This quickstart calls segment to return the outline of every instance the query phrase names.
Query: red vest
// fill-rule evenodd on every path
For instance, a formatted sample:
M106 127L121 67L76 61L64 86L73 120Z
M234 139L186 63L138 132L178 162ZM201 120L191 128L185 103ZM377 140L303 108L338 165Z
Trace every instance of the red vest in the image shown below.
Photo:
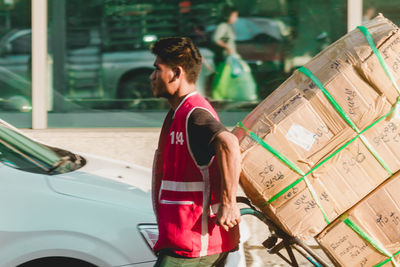
M215 254L231 250L236 247L239 241L239 230L237 226L228 232L215 223L216 214L220 200L220 185L221 179L216 159L212 158L209 164L204 166L198 166L194 158L189 145L189 138L187 134L187 124L189 116L194 109L199 108L207 110L218 120L218 116L212 107L203 97L196 93L191 93L183 100L175 112L169 131L162 131L169 136L161 136L160 139L164 139L165 143L162 150L163 170L159 191L157 204L157 210L159 229L159 238L154 249L156 251L167 248L180 255L188 257L197 257Z

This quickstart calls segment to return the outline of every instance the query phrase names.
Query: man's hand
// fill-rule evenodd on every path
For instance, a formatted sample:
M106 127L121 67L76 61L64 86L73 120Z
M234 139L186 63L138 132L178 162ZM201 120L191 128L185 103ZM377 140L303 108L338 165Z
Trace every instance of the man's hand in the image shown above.
M233 203L231 204L224 204L226 205L221 204L217 214L217 224L223 227L225 231L229 231L229 229L234 227L240 223L241 219L240 215L240 211L237 205L237 203Z

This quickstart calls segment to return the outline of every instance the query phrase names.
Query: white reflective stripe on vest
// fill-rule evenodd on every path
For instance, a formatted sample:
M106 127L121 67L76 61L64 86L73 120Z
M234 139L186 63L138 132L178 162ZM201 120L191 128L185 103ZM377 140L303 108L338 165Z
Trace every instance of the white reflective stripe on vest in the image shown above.
M162 199L161 201L160 199L160 203L165 204L170 204L185 205L190 205L194 204L194 201L180 201L166 200Z
M175 191L184 192L203 192L204 190L204 182L180 182L163 180L162 179L161 190Z

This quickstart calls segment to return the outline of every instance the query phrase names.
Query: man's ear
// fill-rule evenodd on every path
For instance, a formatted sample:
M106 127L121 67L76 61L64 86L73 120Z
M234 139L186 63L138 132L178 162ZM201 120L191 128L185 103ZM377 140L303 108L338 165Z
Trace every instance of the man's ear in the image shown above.
M180 77L182 74L182 69L183 71L182 67L178 66L174 71L174 75L172 79L172 81L174 81L179 78L180 78Z

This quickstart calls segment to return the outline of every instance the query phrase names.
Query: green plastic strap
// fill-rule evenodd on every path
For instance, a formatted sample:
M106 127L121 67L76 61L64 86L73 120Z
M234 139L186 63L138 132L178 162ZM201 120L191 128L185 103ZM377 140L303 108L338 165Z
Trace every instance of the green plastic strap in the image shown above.
M311 170L305 175L307 175L312 172L325 162L331 158L335 155L340 151L352 143L355 139L359 137L359 135L366 131L382 120L386 118L393 113L396 108L400 105L400 95L396 102L393 106L389 112L373 123L365 128L364 130L359 133L356 137L352 139L339 149L332 154ZM384 68L386 73L391 77L389 72L384 61L376 47L373 41L372 37L369 32L368 29L363 26L357 27L363 32L367 39L367 40L375 54L378 58L381 63L382 67ZM305 177L302 177L297 180L285 188L280 192L271 198L268 202L269 204L284 194L293 187L302 181ZM316 79L313 81L317 86L319 85L325 90L322 90L326 92L326 90L318 79ZM304 68L298 69L304 73L311 73L308 69ZM384 163L384 168L388 171L389 175L391 172L388 167ZM397 90L399 90L397 85L392 77L391 79ZM384 161L380 161L381 165Z
M387 172L391 177L393 174L389 167L385 162L379 155L378 153L374 148L369 142L367 139L367 138L360 134L360 138L364 144L365 144L368 149L375 158Z
M255 141L266 149L272 154L293 170L300 175L302 175L302 179L297 182L299 182L304 179L309 190L314 200L320 209L327 224L331 224L321 204L315 191L302 170L298 168L298 167L282 154L278 151L265 142L264 140L254 133L245 127L242 122L240 122L236 125L241 128Z
M333 157L350 144L359 137L358 136L358 135L354 137L341 147L315 166L303 176L298 179L283 189L269 200L268 199L268 203L271 203L287 192L289 190L303 180L305 176L309 175L310 174L321 166L327 161L331 158Z
M337 154L357 139L363 133L368 130L381 121L386 118L393 113L396 107L400 105L400 96L389 112L373 123L360 132L356 126L329 93L324 87L322 83L307 69L304 67L300 67L299 71L308 76L323 92L335 107L337 106L340 109L337 109L339 113L343 112L342 116L357 133L357 135L346 143L341 147L322 161L308 172L304 175L302 175L300 169L300 172L296 171L297 167L296 166L294 170L302 176L298 179L283 189L269 200L268 199L268 203L271 203L277 199L299 183L308 175L314 171L318 168L328 160ZM380 62L385 71L400 94L400 90L392 76L379 52L374 43L372 37L369 32L367 28L363 26L357 26L360 30L365 36L374 53L378 58ZM244 129L250 136L254 140L267 149L275 155L281 154L275 150L275 151L279 153L274 153L269 150L270 146L263 141L260 137L253 133L243 126L242 122L238 122L238 126ZM373 150L371 151L372 147L367 146L368 148L390 175L392 173L388 167L378 155L377 159L377 153ZM290 166L285 161L281 159L286 165ZM306 74L311 74L310 76Z
M304 175L296 180L292 183L283 189L266 202L265 204L274 202L277 199L288 191L299 183L304 180L305 177L310 174L321 166L327 161L344 149L353 142L363 133L371 128L378 123L383 120L391 114L395 110L396 106L395 104L390 111L379 119L375 121L375 122L368 126L362 131L330 155L323 160ZM242 122L240 122L236 125L241 128L245 130L248 135L255 141L264 147L270 147L270 146L265 143L262 139L252 132L245 127ZM400 96L397 101L397 103L400 103ZM262 145L266 144L266 146Z
M317 169L327 161L333 157L353 142L363 133L371 128L378 123L383 120L393 112L395 108L395 106L393 106L391 110L389 112L373 123L365 128L365 129L358 134L347 142L334 152L318 164L303 176L298 179L283 189L269 200L268 203L271 203L284 194L293 187L299 183L305 178L303 177L308 175ZM400 98L399 97L398 102L400 102Z
M374 267L378 267L382 266L390 261L393 261L394 257L398 255L399 253L400 255L400 251L397 252L391 257L378 264L374 265ZM393 262L393 263L397 265L397 263Z
M372 37L368 29L364 26L358 26L357 28L363 33L366 38L366 39L374 54L375 54L379 61L382 67L389 78L392 82L399 94L400 94L400 89L397 84L392 74L386 64L379 51L376 46Z
M332 96L325 88L320 80L309 70L303 66L297 69L313 81L311 82L315 83L318 87L324 94L331 103L333 106L346 122L347 122L358 134L359 130L357 127L340 106Z
M360 134L360 131L351 119L345 112L323 85L321 81L309 70L303 66L297 69L313 81L328 99L336 110L342 117L353 129L357 134ZM361 137L361 139L371 153L388 173L389 173L390 177L393 174L388 166L375 150L369 143L366 138Z
M240 123L237 123L237 126L243 129L251 138L270 152L276 157L293 170L300 175L304 175L304 172L300 169L293 163L291 161L278 151L269 145L261 138L257 135L245 127L242 122L238 122Z
M341 220L354 231L360 236L374 247L381 253L389 258L389 262L391 259L395 265L396 267L397 265L397 264L394 260L394 255L393 255L386 250L383 246L376 241L370 236L361 229L361 228L348 218L347 214L345 214L341 216Z
M275 195L264 204L275 202L274 201L284 194L289 190L295 186L302 181L303 181L305 176L303 176L301 177L283 189L278 193ZM307 174L309 174L308 172Z
M322 206L322 205L319 200L318 196L313 187L306 176L303 176L308 189L311 194L312 197L318 206L325 220L328 225L330 224L330 221Z

